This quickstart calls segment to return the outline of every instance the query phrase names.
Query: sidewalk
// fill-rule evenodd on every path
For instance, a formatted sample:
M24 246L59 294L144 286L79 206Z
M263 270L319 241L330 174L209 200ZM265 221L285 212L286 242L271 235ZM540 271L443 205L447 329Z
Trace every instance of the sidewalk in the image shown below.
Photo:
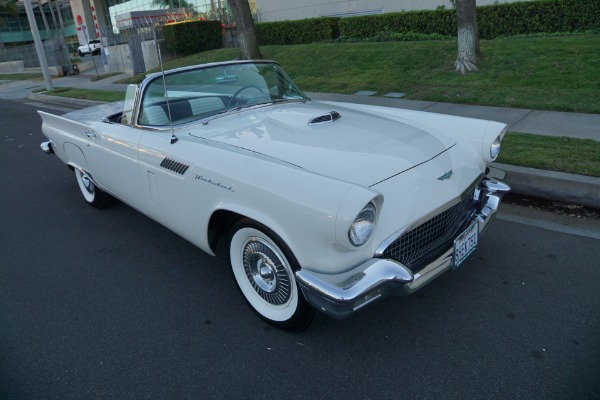
M600 114L587 114L498 107L466 105L380 97L307 92L312 100L344 102L391 107L491 120L507 123L509 131L549 136L563 136L600 141ZM501 164L493 165L507 172L506 182L512 186L514 193L551 200L573 203L600 209L600 178L596 178ZM45 88L45 81L0 81L0 98L9 99L18 99L27 98L40 102L60 103L79 108L99 103L57 97L53 96L50 101L47 96L31 92L38 88ZM99 90L125 91L128 85L113 83L128 76L117 75L95 82L89 81L94 75L84 74L52 79L54 87L70 87Z

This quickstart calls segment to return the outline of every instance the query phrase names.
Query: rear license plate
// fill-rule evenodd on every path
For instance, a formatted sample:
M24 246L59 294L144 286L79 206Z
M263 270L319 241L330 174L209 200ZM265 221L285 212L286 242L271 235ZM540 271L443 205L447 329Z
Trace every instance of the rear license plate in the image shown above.
M456 268L476 249L478 241L478 221L471 225L457 237L454 241L453 264L453 268Z

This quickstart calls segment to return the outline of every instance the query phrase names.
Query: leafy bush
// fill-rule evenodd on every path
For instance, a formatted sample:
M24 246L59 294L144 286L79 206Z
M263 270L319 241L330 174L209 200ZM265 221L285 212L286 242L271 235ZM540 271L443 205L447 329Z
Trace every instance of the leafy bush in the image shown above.
M441 10L414 11L365 16L351 17L345 18L339 21L340 36L351 37L362 39L373 38L382 32L389 31L401 33L406 33L411 32L423 34L430 34L435 33L443 35L456 35L457 26L456 17L456 12L453 10Z
M543 32L570 32L591 29L600 26L600 0L541 0L522 2L498 4L478 7L477 12L480 37L484 39L490 39L501 36ZM456 35L457 25L455 9L439 9L430 11L416 11L345 18L339 22L340 35L344 37L350 37L362 39L372 38L386 31L429 34L436 33L443 35Z
M220 48L222 44L222 27L220 21L186 21L167 24L163 26L163 32L167 46L176 53L185 55Z
M315 18L301 20L258 23L255 24L255 31L260 45L277 45L304 44L323 41L330 40L339 36L338 24L339 18L327 17Z
M538 1L515 3L509 8L502 5L492 5L478 8L479 31L482 38L489 39L500 36L546 32L572 32L590 29L600 26L600 0L556 0L552 1Z
M357 41L420 40L438 38L446 36L456 36L457 29L456 10L439 8L435 10L415 11L342 18L316 18L303 20L260 23L254 24L261 45L274 44L300 44L336 40L339 36L339 41ZM477 8L480 37L484 39L522 34L583 31L600 28L600 0L539 0L523 2L496 4Z

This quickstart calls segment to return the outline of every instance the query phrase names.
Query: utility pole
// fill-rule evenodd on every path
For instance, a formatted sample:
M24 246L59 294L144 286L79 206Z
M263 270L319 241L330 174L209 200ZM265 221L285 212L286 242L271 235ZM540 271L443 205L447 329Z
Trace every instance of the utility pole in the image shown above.
M31 0L24 0L24 4L35 45L40 65L46 84L47 90L53 90L52 80L49 72L46 58L43 46L31 4Z

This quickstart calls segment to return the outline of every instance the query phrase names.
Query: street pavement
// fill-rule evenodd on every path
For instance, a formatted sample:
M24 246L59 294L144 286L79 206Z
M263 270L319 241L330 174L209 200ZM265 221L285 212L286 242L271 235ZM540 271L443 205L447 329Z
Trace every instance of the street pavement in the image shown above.
M497 219L479 242L477 251L457 269L447 273L412 297L381 300L348 319L340 321L323 317L307 331L293 335L270 327L251 311L232 279L225 244L214 258L143 214L120 202L103 211L86 205L72 172L54 156L46 156L38 147L43 138L35 106L0 99L2 138L0 142L0 391L0 400L218 399L404 399L485 400L598 399L600 395L600 290L600 269L596 267L600 254L600 220L578 218L502 203Z
M600 141L600 114L573 113L524 109L456 104L359 95L351 95L310 92L306 94L314 100L357 103L398 108L498 121L508 124L508 131L549 136L562 136ZM512 192L543 199L577 204L600 209L600 178L583 176L494 163L493 166L508 172L505 181L513 188ZM0 81L0 99L28 99L31 105L36 103L60 105L79 108L100 103L86 100L52 97L32 92L37 89L45 88L45 83L42 79L34 81ZM94 82L89 80L95 75L83 74L52 79L53 87L72 87L86 89L124 91L128 85L113 83L128 76L121 74Z

